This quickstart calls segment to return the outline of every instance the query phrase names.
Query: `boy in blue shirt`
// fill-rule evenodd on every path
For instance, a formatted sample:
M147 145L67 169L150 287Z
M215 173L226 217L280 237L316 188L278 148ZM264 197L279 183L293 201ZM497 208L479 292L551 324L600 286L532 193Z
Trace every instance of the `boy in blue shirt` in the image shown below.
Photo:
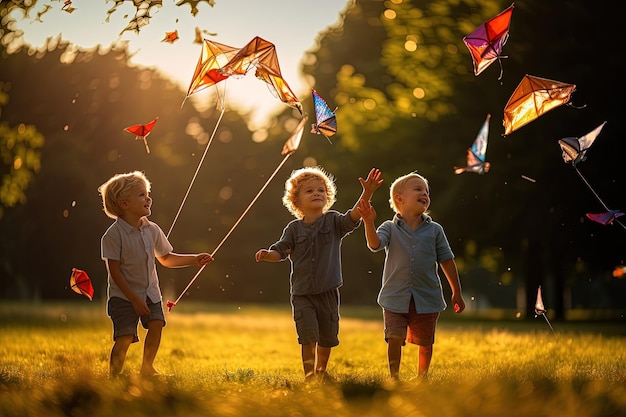
M363 220L367 245L373 252L385 249L386 255L378 301L383 310L385 339L388 344L388 359L391 378L398 381L402 347L406 342L418 345L418 377L427 378L432 355L436 325L440 312L446 308L441 281L438 274L438 266L442 269L452 290L452 302L457 313L463 312L465 306L454 256L442 227L427 214L430 203L429 186L426 178L416 173L411 173L395 179L390 188L390 205L396 214L392 220L386 220L376 230L374 223L376 212L368 201L360 201L357 208Z

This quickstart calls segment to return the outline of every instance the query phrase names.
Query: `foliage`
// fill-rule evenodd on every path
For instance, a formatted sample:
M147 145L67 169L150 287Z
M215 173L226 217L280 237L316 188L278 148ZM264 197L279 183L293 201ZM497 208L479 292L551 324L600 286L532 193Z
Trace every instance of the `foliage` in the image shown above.
M552 301L562 317L570 302L564 294L585 294L585 279L601 286L608 282L612 268L625 262L620 228L599 226L586 220L583 213L603 209L572 170L561 160L557 140L566 136L583 135L606 119L612 130L604 130L584 165L585 173L593 173L592 183L614 208L626 205L623 194L624 178L620 173L624 141L619 141L621 116L612 96L612 86L620 83L625 64L617 62L613 46L602 39L601 33L582 30L591 15L610 26L620 24L607 1L592 5L581 0L558 6L559 19L551 19L555 7L540 1L515 3L509 40L504 48L503 79L498 81L499 67L495 63L478 77L473 76L471 58L461 39L483 21L499 13L510 4L492 0L423 1L414 0L375 2L357 0L344 16L343 26L330 28L320 37L319 49L302 69L314 79L316 90L337 106L338 131L334 148L318 159L325 161L333 156L352 163L335 165L342 175L356 177L364 167L380 167L388 184L399 175L416 169L429 178L432 194L431 215L443 225L462 266L477 266L461 270L462 281L475 288L496 285L509 294L520 287L526 298L526 313L530 315L537 286L549 284L558 296ZM586 109L576 110L569 106L543 117L503 140L497 121L511 92L525 73L576 83L575 104L586 104ZM487 157L493 169L486 175L452 175L452 166L463 164L466 152L487 113L493 115ZM380 221L391 216L385 193L379 192L373 199ZM476 259L465 258L466 247L475 247Z
M35 175L40 169L40 149L44 143L44 138L33 125L18 124L15 128L0 120L0 219L3 215L4 208L9 208L26 202L25 191L33 180ZM9 96L2 90L2 83L0 83L0 106L6 104ZM0 116L2 112L0 107Z
M331 409L335 416L420 415L515 416L563 414L586 417L624 414L626 410L624 335L622 323L571 323L557 327L553 336L541 322L477 321L441 317L428 384L414 379L418 349L411 344L404 348L401 382L393 385L387 378L386 350L379 310L346 311L341 319L341 344L333 349L329 369L337 382L304 384L299 353L288 304L271 307L191 304L169 315L156 365L162 372L174 374L159 380L141 380L136 377L142 355L139 343L130 347L123 379L107 379L108 355L111 345L110 326L102 305L82 303L46 304L3 304L0 308L0 328L5 340L0 346L0 416L105 416L120 415L186 416L193 415L233 416L327 416Z

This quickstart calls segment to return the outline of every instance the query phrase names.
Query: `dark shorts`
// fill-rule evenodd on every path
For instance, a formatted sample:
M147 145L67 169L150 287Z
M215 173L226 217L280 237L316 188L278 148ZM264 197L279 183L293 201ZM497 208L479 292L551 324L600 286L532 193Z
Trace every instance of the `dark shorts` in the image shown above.
M299 344L305 344L316 343L320 346L329 348L339 345L338 333L339 331L339 310L340 298L339 289L335 289L324 293L312 295L292 295L291 300L292 310Z
M410 307L408 313L396 313L383 309L384 323L384 332L386 341L391 338L402 339L409 343L424 346L434 345L436 325L440 312L433 313L419 314L416 312L413 299L411 299Z
M155 303L147 302L151 312L149 315L139 317L130 302L124 299L117 297L111 297L107 304L107 315L111 318L113 325L113 340L120 336L133 335L133 343L138 342L139 340L137 329L140 320L144 329L148 329L148 322L155 320L161 320L164 327L166 323L161 302Z

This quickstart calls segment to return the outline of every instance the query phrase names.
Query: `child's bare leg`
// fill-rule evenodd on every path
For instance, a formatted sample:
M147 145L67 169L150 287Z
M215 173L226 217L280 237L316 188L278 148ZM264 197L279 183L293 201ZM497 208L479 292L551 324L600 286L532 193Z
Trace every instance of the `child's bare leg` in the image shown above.
M433 344L428 346L419 346L418 370L418 376L425 378L427 378L428 372L432 357L433 351Z
M317 358L315 372L325 372L326 370L329 359L331 352L331 348L326 347L322 347L317 344L316 353Z
M392 379L398 380L401 360L402 350L402 345L405 339L395 338L388 338L388 359L390 375Z
M123 336L118 336L115 341L111 351L110 358L110 375L114 377L118 376L122 371L128 349L133 340L134 336L132 335L125 335Z
M163 326L163 322L160 320L152 320L148 322L148 330L145 337L143 359L141 369L141 376L153 376L159 373L153 366L160 344Z
M301 344L302 356L302 360L305 377L306 379L313 377L315 372L315 366L316 346L315 342L308 344Z

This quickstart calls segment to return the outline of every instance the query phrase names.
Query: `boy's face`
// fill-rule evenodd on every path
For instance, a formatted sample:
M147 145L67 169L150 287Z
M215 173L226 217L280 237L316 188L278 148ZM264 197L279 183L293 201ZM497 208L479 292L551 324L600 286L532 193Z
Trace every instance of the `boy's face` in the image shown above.
M139 185L131 190L129 196L122 201L122 206L127 213L140 217L151 215L151 208L152 200L147 191L145 185Z
M304 211L315 210L322 210L325 206L327 202L327 193L325 185L323 181L318 179L311 179L304 182L297 195L297 203L299 208Z
M418 214L422 214L428 209L430 202L429 190L425 181L419 178L411 178L406 183L402 192L395 195L396 204L401 214L407 215L410 212L414 212Z

